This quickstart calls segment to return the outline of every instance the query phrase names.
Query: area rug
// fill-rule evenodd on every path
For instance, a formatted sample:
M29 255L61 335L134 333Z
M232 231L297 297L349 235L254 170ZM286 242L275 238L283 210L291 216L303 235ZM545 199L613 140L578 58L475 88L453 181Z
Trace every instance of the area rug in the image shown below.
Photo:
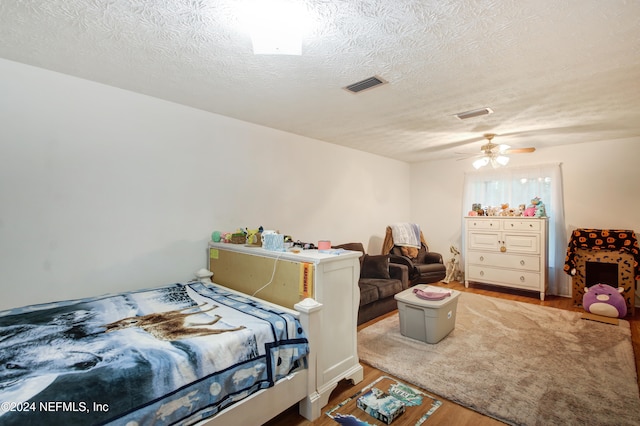
M509 424L520 425L638 425L640 421L640 402L629 322L622 320L618 326L580 319L580 313L466 293L459 296L455 329L438 344L428 344L400 335L398 313L361 330L358 334L358 352L361 361L434 394Z
M420 426L442 405L441 401L392 377L382 376L325 413L341 425L356 426L365 426L382 425L389 424L365 412L363 407L358 405L358 400L374 390L378 390L386 396L390 395L397 401L401 401L403 408L402 413L395 419L391 419L392 423L407 425Z

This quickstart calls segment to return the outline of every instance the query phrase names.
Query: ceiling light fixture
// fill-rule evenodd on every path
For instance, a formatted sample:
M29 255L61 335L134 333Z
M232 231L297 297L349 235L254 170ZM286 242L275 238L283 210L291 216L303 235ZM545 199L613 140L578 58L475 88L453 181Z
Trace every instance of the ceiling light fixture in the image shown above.
M269 1L259 0L249 0L242 3L240 13L242 24L251 37L254 55L302 55L302 39L309 26L309 15L301 3L288 0L273 0Z
M475 169L478 169L485 166L489 164L494 168L497 168L501 166L506 166L510 160L507 156L496 154L486 156L479 159L475 160L472 164Z
M487 157L483 157L474 161L472 164L475 169L479 169L482 167L486 166L489 162L489 158Z
M483 136L487 139L487 143L480 148L484 153L482 157L474 161L472 164L476 170L489 164L494 168L507 165L509 161L509 157L504 154L509 150L510 146L505 144L497 145L491 142L496 135L492 133L488 133Z
M509 157L503 156L504 155L500 155L495 158L495 162L499 165L502 166L506 166L509 162ZM493 161L493 160L494 159L490 160ZM496 167L498 166L493 166Z

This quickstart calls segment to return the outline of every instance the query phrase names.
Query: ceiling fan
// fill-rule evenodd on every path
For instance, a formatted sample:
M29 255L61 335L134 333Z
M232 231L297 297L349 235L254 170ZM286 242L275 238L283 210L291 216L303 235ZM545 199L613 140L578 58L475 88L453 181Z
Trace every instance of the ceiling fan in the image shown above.
M475 169L478 169L489 164L494 168L507 165L509 161L508 154L531 153L535 151L535 148L531 147L527 148L512 148L508 145L502 144L496 144L491 141L497 135L493 133L487 133L483 135L488 142L481 147L482 154L479 154L480 158L474 161L473 165Z

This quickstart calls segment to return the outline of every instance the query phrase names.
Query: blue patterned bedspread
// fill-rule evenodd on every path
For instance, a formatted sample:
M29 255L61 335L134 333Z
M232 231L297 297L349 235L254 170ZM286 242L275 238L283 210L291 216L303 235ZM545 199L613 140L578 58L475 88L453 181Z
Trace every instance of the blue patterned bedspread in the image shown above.
M295 317L226 290L196 282L101 297L32 306L0 312L0 425L41 425L48 424L81 425L95 424L138 425L190 424L215 413L258 390L272 386L274 382L299 367L308 351L308 342L300 324Z

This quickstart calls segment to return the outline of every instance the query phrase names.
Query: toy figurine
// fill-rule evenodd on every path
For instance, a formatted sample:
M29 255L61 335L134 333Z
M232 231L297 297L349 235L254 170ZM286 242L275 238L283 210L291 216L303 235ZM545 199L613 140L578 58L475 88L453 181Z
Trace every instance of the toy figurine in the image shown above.
M450 251L454 256L448 261L447 266L447 273L445 279L442 280L443 283L447 284L452 281L456 280L459 275L459 262L457 258L460 254L457 248L453 246L450 246Z

